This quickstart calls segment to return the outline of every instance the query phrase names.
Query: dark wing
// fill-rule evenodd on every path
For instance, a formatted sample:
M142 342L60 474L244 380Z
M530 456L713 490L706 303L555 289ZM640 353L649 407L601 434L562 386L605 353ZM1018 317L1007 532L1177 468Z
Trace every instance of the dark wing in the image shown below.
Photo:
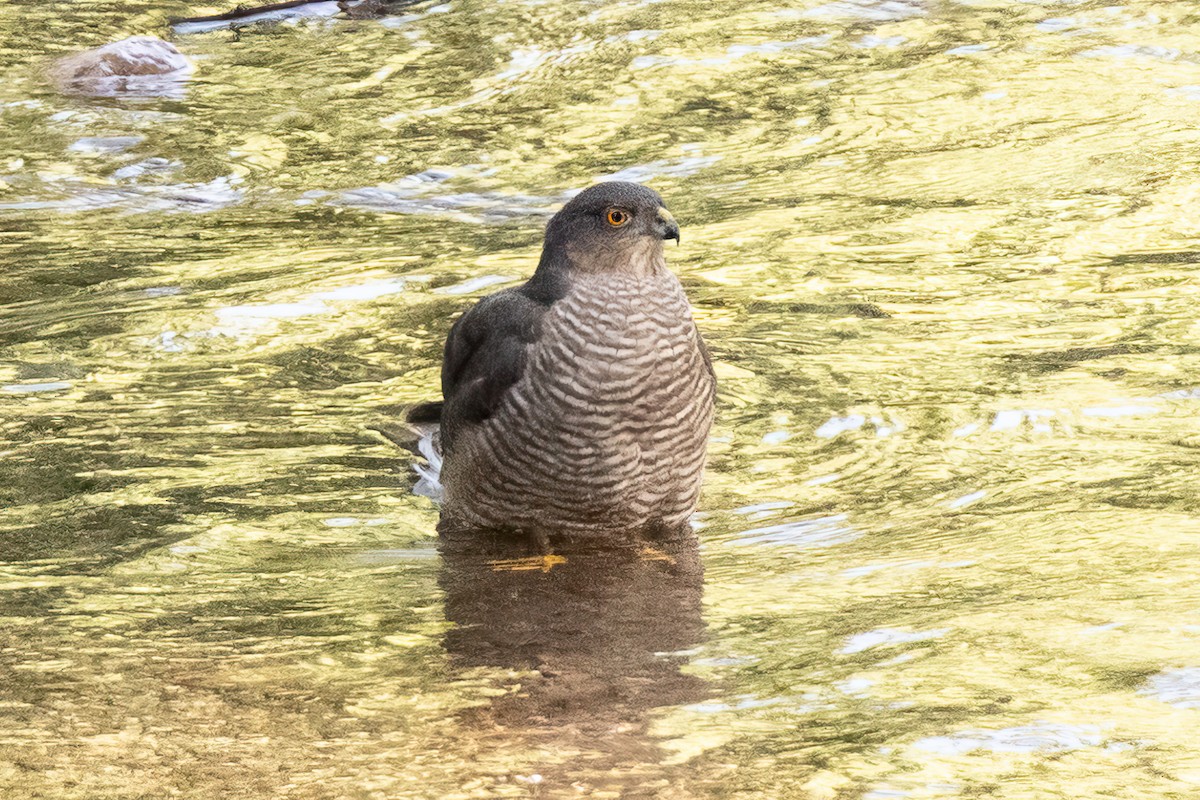
M486 297L465 313L452 327L446 343L442 373L443 406L441 413L443 450L447 452L452 449L456 436L464 427L481 423L494 413L509 390L520 378L525 367L527 347L537 337L547 305L531 299L518 289L510 289Z
M444 403L441 401L432 401L430 402L424 402L410 408L406 415L406 421L413 424L435 424L440 422L442 416Z

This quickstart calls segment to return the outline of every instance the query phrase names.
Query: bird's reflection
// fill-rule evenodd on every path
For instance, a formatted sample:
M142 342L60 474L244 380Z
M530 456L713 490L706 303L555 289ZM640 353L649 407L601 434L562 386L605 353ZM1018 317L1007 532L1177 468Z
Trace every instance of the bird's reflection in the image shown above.
M648 709L697 701L707 694L703 680L681 672L689 649L702 639L701 601L703 574L695 536L690 529L652 542L556 544L549 556L525 540L463 532L443 532L440 547L444 564L440 577L448 619L455 624L444 639L448 651L461 667L490 666L524 671L519 685L489 703L496 724L558 728L598 732L631 732L642 729Z

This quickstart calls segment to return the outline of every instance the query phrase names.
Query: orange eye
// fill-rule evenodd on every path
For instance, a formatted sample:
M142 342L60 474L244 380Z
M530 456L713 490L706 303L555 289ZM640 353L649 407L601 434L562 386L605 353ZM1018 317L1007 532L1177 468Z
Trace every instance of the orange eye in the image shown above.
M610 208L606 214L607 222L614 227L619 227L627 223L631 216L626 212L620 209L614 208Z

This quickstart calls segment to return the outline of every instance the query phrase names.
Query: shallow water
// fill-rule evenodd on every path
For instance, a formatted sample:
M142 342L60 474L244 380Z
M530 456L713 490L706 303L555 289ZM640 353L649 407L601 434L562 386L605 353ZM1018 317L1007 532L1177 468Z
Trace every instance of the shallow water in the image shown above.
M211 10L177 3L9 3L0 13L0 791L6 797L660 797L935 798L1194 797L1200 790L1200 587L1195 579L1200 441L1195 269L1200 231L1200 20L1185 3L1024 2L624 2L554 3L455 0L380 21L328 21L175 37L198 68L182 98L95 99L59 97L42 76L53 57L137 33L166 34L165 19ZM508 557L499 569L436 551L434 504L412 493L411 459L369 431L435 390L441 341L452 317L479 296L530 274L545 218L573 190L612 174L658 187L684 228L669 256L688 288L723 381L696 552L602 554L547 566Z

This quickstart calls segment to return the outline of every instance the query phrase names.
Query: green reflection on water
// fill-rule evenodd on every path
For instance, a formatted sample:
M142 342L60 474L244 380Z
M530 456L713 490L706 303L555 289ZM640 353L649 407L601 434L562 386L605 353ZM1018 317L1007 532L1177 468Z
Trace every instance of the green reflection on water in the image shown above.
M356 20L179 38L198 70L183 100L89 100L58 97L41 76L54 56L160 28L163 18L201 10L174 3L10 4L0 21L0 784L6 797L576 797L1194 797L1200 774L1194 731L1200 667L1200 593L1196 588L1197 353L1195 346L1197 19L1183 3L829 2L714 4L654 3L535 4L463 1L394 25ZM633 167L664 194L684 228L684 245L669 252L694 301L724 382L700 534L704 575L638 559L555 573L462 571L433 548L434 505L409 493L410 460L367 430L434 390L441 342L451 318L477 295L530 273L544 219L568 190ZM138 137L130 144L80 144L87 138Z

